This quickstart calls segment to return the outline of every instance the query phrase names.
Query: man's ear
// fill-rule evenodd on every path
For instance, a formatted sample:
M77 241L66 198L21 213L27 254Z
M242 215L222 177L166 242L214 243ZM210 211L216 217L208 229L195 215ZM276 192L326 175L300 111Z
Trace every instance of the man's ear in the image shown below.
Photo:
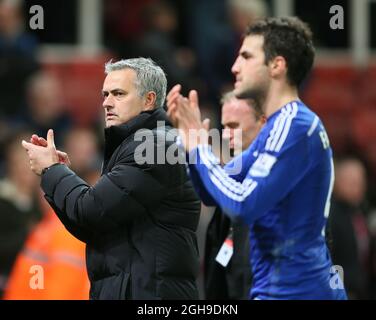
M156 93L154 91L150 91L146 94L145 99L145 101L143 111L146 111L154 109L156 106Z
M279 78L282 76L286 76L287 72L287 64L285 58L281 56L276 56L276 57L272 59L269 63L270 70L270 74L272 78Z

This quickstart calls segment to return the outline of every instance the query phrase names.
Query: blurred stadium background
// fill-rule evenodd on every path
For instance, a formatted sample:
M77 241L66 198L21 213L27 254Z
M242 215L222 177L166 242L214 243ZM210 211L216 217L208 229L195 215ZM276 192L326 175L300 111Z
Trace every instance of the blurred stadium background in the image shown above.
M45 136L48 128L54 128L58 147L71 153L72 167L86 179L95 182L100 166L102 131L101 87L104 77L103 65L107 60L143 56L151 57L166 70L170 87L180 82L187 91L194 88L199 91L203 113L213 119L213 125L220 127L220 97L223 92L232 88L233 77L230 70L240 45L242 33L248 22L260 15L297 15L310 24L313 31L317 52L314 69L301 88L301 97L322 119L326 127L336 159L352 156L359 160L366 172L360 201L367 227L367 254L366 279L360 280L367 284L366 298L375 298L376 178L376 25L376 0L321 0L315 1L293 0L84 0L0 0L0 179L0 288L4 290L15 259L24 248L26 239L48 211L38 191L37 182L28 172L27 162L17 148L19 140L35 132ZM33 15L29 11L34 4L44 9L44 30L32 30L28 22ZM333 15L329 12L332 5L340 5L344 10L344 29L330 29L329 21ZM204 208L199 230L200 249L202 254L204 232L211 210Z

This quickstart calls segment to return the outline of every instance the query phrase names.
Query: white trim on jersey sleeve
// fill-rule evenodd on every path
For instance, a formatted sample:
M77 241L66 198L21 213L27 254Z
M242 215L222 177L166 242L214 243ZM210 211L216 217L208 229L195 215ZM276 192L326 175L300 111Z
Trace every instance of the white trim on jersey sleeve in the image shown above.
M297 114L298 110L298 106L296 102L294 102L287 105L283 108L275 121L272 129L266 143L265 150L279 152L281 149L285 141L290 130L291 124L293 119Z
M264 178L269 175L273 167L277 162L277 157L271 152L279 152L282 148L290 131L292 123L298 112L298 105L295 101L283 107L274 124L273 128L270 132L269 136L266 141L265 152L259 154L256 160L249 169L245 179L241 182L239 182L229 176L227 172L219 165L219 160L212 154L208 145L198 145L197 150L202 161L207 170L208 177L214 185L223 195L229 199L240 203L244 202L247 198L256 188L259 183L253 178Z

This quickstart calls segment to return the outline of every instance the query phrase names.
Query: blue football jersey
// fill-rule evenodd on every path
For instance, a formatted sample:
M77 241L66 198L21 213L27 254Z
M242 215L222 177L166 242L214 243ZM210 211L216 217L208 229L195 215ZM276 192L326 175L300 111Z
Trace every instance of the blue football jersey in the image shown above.
M200 145L189 154L189 171L196 189L205 204L218 206L232 219L241 220L250 226L251 263L254 279L250 295L250 299L347 299L341 278L335 273L325 239L325 227L329 212L331 195L334 181L334 170L331 150L328 137L323 125L318 116L297 99L289 103L270 116L259 134L250 147L223 168L208 145Z

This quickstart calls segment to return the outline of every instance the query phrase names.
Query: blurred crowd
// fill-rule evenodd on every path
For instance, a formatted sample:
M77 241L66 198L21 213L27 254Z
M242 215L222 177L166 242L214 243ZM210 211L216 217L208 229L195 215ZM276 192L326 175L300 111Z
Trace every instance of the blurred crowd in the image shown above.
M212 126L220 128L220 98L222 93L232 89L233 77L230 70L238 51L244 29L253 19L270 14L269 1L255 0L202 0L180 1L148 0L106 0L103 14L106 54L98 57L97 62L72 59L72 64L55 64L42 59L39 53L40 39L26 28L25 9L22 1L0 0L0 229L0 297L11 299L86 299L88 290L84 264L84 247L78 240L72 239L48 207L39 189L38 178L30 171L27 156L20 144L22 139L29 140L32 132L45 137L48 129L54 128L56 146L69 154L73 170L93 185L99 176L101 163L102 119L100 85L104 79L103 62L111 58L150 57L163 67L167 75L169 88L179 82L186 90L197 89L200 95L200 104L204 117L212 118ZM355 145L337 149L334 143L336 178L328 230L328 240L334 263L343 266L346 286L350 299L376 298L376 223L375 174L368 160ZM46 291L44 296L30 290L25 275L33 264L45 265L46 279ZM198 232L201 255L203 251L206 227L210 217L210 210L204 207ZM57 290L57 283L61 287L70 285L75 288L71 291ZM76 278L77 282L69 283L65 275ZM47 290L48 283L55 283L55 289ZM309 91L309 79L303 90ZM371 104L370 109L375 110L376 106Z

